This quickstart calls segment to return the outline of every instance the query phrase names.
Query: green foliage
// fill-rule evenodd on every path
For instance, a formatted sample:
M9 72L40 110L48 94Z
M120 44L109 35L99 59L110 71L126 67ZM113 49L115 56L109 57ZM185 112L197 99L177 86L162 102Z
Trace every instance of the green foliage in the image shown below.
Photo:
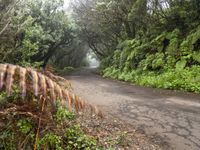
M20 119L17 123L17 127L20 129L18 130L24 134L26 134L31 131L32 127L31 120L29 119Z
M196 28L186 37L185 41L184 39L180 46L181 51L185 54L188 54L189 51L191 53L193 51L198 51L199 45L198 40L200 40L200 26Z
M38 128L39 127L38 122L38 118L41 118L41 125L39 129L39 138L36 143L38 149L45 149L43 148L59 150L69 149L69 150L73 149L80 150L84 149L88 150L97 148L97 142L94 138L89 136L85 134L79 125L76 121L76 116L74 112L70 112L66 107L62 107L61 103L58 103L56 108L53 112L52 116L48 118L48 117L51 112L45 113L47 110L41 113L37 111L41 109L38 105L37 101L34 102L34 95L32 98L31 94L28 98L33 100L33 102L29 102L28 106L26 104L28 100L20 98L21 96L18 95L22 94L18 88L14 87L14 92L8 97L4 92L0 92L0 110L6 110L1 112L7 113L6 106L9 105L8 110L13 108L13 112L8 114L4 117L0 118L1 127L0 132L0 149L5 149L14 150L18 148L23 149L32 149L34 146ZM51 107L47 105L46 107Z
M164 54L162 53L156 53L155 56L155 58L152 63L152 68L155 69L159 69L163 67L165 63L164 60Z
M32 62L32 57L38 53L39 53L39 43L38 45L39 40L44 34L44 32L41 26L37 25L33 26L33 19L30 15L27 20L27 22L30 22L28 27L27 25L25 29L25 36L22 42L22 44L18 49L16 53L21 55L21 59L18 63L19 65L26 66L32 66L30 65L37 67L41 65L43 63L41 62Z
M97 145L96 140L94 138L84 135L82 130L81 129L79 125L76 125L71 127L66 130L64 135L66 138L68 143L66 147L67 150L75 149L79 150L80 149L88 150L92 149L96 149Z
M71 120L75 119L75 114L74 113L67 110L67 109L60 106L58 108L55 116L57 121L60 122L66 120Z
M5 97L6 97L6 93L5 92L1 92L0 95L0 108L7 104L7 101Z
M196 62L200 63L200 52L193 52L192 57Z
M118 70L118 74L114 76L112 74L113 70L117 71L117 69L112 68L108 69L106 69L104 73L104 77L109 77L115 79L117 79L134 83L139 84L137 85L147 86L159 88L169 89L176 90L183 90L191 92L200 93L200 80L199 76L200 76L199 70L200 72L200 67L198 66L193 66L192 68L178 69L170 69L162 71L163 72L147 71L135 70L127 72L120 72L120 70Z
M185 60L181 60L177 62L176 65L176 69L179 70L183 70L185 68L187 61Z
M4 16L0 21L3 21L3 25L10 21L8 28L0 38L0 56L1 62L5 62L14 64L18 64L24 66L40 67L44 67L50 62L55 65L61 68L68 66L78 67L82 65L84 58L86 57L87 49L84 43L77 38L77 34L79 33L79 30L75 28L73 21L71 21L64 10L64 1L62 0L51 1L45 0L38 0L34 1L30 0L27 1L23 0L19 2L12 0L12 2L9 2L7 6L0 4L0 7L4 7L5 11L8 10L8 12L0 12L0 16ZM2 28L0 24L0 32ZM3 1L2 3L7 3Z
M199 93L200 85L198 84L199 80L198 75L196 71L199 70L199 66L200 60L199 61L200 56L198 51L194 47L199 48L198 42L199 38L199 30L198 28L192 32L184 39L180 39L180 30L176 29L171 32L164 32L158 36L154 38L148 43L141 41L135 40L135 39L122 42L121 47L122 51L116 51L112 59L112 63L108 65L110 67L104 67L103 73L104 77L110 77L114 79L117 79L134 83L145 86L149 86L153 87L171 89L177 89ZM121 63L119 66L119 61Z
M54 134L55 133L48 133L39 141L39 145L49 145L47 146L51 149L60 150L64 150L64 148L62 146L62 137Z
M103 59L100 64L99 69L101 71L108 67L110 65L112 61L112 58L111 60L112 57L108 57L104 59Z
M45 129L40 135L40 137L37 142L37 148L39 149L48 148L46 149L65 150L70 150L74 149L79 150L86 150L97 149L98 145L96 140L92 137L85 134L81 128L80 125L78 125L74 119L75 119L75 114L72 112L70 112L58 104L57 111L56 111L54 119L51 125L55 124L55 126L51 129L47 129L52 127L47 125L42 127L40 130ZM17 117L11 122L6 122L6 120L5 119L3 123L7 123L7 124L4 129L5 130L0 129L0 148L3 149L15 150L18 146L23 147L23 149L28 149L33 148L35 140L36 130L38 126L34 120L29 117L21 116L22 117Z
M14 133L12 131L8 130L7 130L3 132L1 132L0 137L0 149L12 150L16 150L16 146L14 142L12 142L16 139L14 139L15 137Z
M167 38L168 33L166 32L164 32L162 33L153 39L150 43L151 47L152 46L154 51L162 52L164 49L163 50L164 46L162 42Z
M184 39L182 35L183 30L178 26L173 28L169 31L163 30L162 32L143 39L138 39L126 40L117 46L120 50L115 51L113 57L110 57L109 61L110 63L105 66L102 71L104 77L110 77L114 79L117 79L134 83L145 86L149 86L153 87L171 89L177 89L200 93L199 92L200 86L198 83L199 79L195 69L199 70L200 58L199 49L200 51L200 29L198 25L193 29L188 32ZM185 9L184 11L180 12L181 17L186 17ZM172 11L175 11L178 7Z
M110 68L107 68L103 71L104 77L109 77L107 76L114 78L114 79L118 78L118 77L120 70L113 67L108 67Z
M76 70L75 69L74 67L67 66L69 67L65 67L62 69L56 69L56 72L60 75L66 75Z

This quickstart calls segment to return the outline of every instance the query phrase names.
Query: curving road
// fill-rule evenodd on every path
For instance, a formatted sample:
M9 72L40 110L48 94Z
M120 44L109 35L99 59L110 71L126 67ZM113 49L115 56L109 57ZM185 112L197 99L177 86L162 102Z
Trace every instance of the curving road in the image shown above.
M120 118L125 121L143 129L148 135L156 134L164 138L174 149L179 150L200 150L200 95L190 94L192 93L179 92L141 87L118 81L111 80L102 78L94 73L92 69L85 68L66 77L70 80L76 93L102 109Z

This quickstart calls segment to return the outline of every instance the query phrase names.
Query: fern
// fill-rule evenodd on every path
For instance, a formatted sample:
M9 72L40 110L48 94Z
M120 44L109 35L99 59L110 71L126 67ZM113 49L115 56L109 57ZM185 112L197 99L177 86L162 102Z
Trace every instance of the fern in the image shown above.
M0 88L6 91L6 93L9 97L12 94L14 85L15 84L19 85L22 97L25 97L27 94L27 92L32 93L39 99L39 97L44 97L48 103L49 101L54 107L57 103L58 100L64 106L68 106L69 110L72 110L72 108L75 108L76 112L87 107L89 107L99 115L102 115L102 113L91 105L68 90L56 83L57 82L52 80L54 79L55 80L56 76L48 74L54 78L52 79L44 74L41 73L36 71L31 68L24 68L22 67L9 64L0 64ZM63 80L65 80L60 77L56 77Z
M200 63L200 53L198 52L194 52L192 56L193 59L199 63Z
M177 62L176 65L176 70L181 70L185 68L187 61L185 60L181 60Z

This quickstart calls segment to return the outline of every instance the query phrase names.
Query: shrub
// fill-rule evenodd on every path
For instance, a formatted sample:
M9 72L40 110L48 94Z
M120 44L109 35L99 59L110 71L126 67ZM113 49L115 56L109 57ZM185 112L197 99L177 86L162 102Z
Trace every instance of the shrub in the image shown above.
M66 137L68 143L66 147L66 150L79 149L89 150L92 149L96 149L97 145L97 143L95 139L91 137L85 135L81 129L79 125L76 125L71 127L67 129L66 130L64 136L65 137Z
M76 68L72 67L68 66L70 67L65 67L62 69L57 69L56 72L60 75L66 75L76 70L74 69Z
M140 69L134 70L127 72L120 71L115 68L110 68L105 70L104 75L104 77L108 77L121 80L130 82L135 83L139 85L152 87L159 88L169 89L178 90L182 90L191 92L200 93L200 67L198 66L194 66L190 68L186 68L184 69L181 64L181 68L180 66L179 69L170 69L164 70L160 72L154 71L141 71ZM115 75L112 74L113 70L115 71Z
M55 81L56 76L48 73L49 77L45 75L30 68L25 68L8 64L0 64L0 105L0 149L7 149L11 150L20 149L56 149L60 150L65 149L68 145L72 144L69 139L72 137L63 136L67 130L77 124L74 119L75 119L75 111L83 111L84 108L90 108L85 110L90 110L100 115L100 111L84 101L75 95L68 89L66 89L60 85ZM82 131L80 135L82 135L85 139L81 141L81 145L93 145L90 143L95 143L95 139L87 137ZM79 145L80 141L74 138L73 145ZM73 132L80 132L81 128L80 130ZM77 146L76 149L80 149Z
M169 89L176 89L200 93L199 74L197 71L200 67L200 53L198 52L200 47L199 45L200 37L200 27L194 28L194 30L187 34L186 38L183 38L179 29L175 29L170 32L163 32L159 35L153 37L155 38L147 39L138 39L126 40L117 46L119 50L115 51L113 57L109 57L109 62L102 69L103 76L130 82L145 86L149 86L153 87Z

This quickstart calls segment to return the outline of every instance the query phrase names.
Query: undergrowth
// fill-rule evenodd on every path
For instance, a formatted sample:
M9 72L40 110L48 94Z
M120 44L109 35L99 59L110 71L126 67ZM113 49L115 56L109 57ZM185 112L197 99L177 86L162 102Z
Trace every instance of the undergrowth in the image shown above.
M95 138L85 134L76 119L76 115L80 112L85 113L93 113L97 115L101 112L99 110L72 93L70 86L65 87L59 84L58 79L63 82L63 78L54 75L49 72L38 72L30 68L25 68L9 64L0 64L0 136L0 149L5 150L9 150L22 149L27 150L32 149L36 150L41 149L64 150L92 150L97 148L97 141Z
M33 113L37 110L33 108L32 109L33 105L28 107L23 101L18 99L18 93L14 93L8 98L5 97L5 93L1 92L1 104L0 109L1 107L0 116L1 116L0 123L1 128L0 129L0 149L11 150L22 149L26 150L33 149L34 146L36 146L36 149L43 149L66 150L84 150L82 149L88 150L97 149L97 142L95 138L85 134L76 120L76 114L70 111L63 107L59 103L56 107L55 115L49 115L50 112L46 112L47 114L42 113L41 122L41 126L39 129L39 136L36 142L36 138L38 127L38 118L36 118L40 116ZM19 104L16 103L15 105L10 103L10 105L13 105L12 108L5 109L9 100L8 99L12 98L15 97ZM9 112L8 114L9 109L13 109L16 108L14 112ZM26 109L29 107L29 110Z
M200 93L200 42L200 26L191 31L186 37L182 37L178 28L171 32L163 32L158 36L153 38L149 41L144 39L143 40L135 39L131 40L127 40L118 45L118 49L114 52L113 56L108 57L102 61L100 66L100 70L104 77L109 77L115 79L131 82L139 85L160 88L178 90L182 90L191 92Z
M58 68L56 69L56 73L60 75L64 75L62 76L69 74L74 71L75 71L75 68L73 67L65 67L61 69Z
M200 67L198 66L193 66L192 68L188 68L181 70L179 70L171 69L160 72L150 71L135 70L128 72L124 72L119 69L112 68L108 68L103 71L104 75L104 77L107 77L120 80L129 82L144 86L158 88L170 89L175 90L182 90L191 92L200 93Z

